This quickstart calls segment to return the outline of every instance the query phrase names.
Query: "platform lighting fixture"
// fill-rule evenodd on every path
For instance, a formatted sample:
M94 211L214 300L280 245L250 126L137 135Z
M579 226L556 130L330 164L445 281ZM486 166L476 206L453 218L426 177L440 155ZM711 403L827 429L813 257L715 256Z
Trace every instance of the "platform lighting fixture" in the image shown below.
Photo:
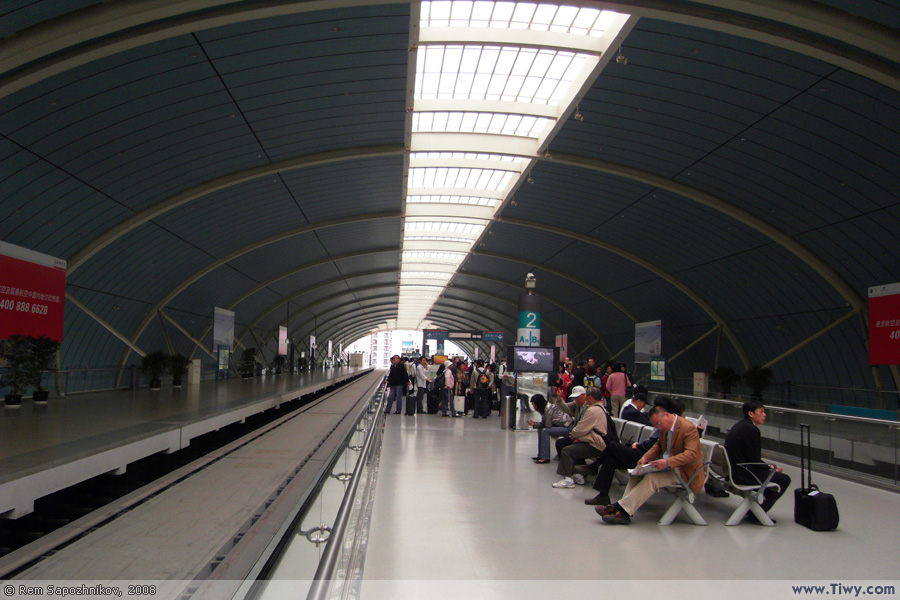
M615 59L617 63L623 65L627 65L628 63L628 58L623 55L621 51L621 47L620 47L616 57Z

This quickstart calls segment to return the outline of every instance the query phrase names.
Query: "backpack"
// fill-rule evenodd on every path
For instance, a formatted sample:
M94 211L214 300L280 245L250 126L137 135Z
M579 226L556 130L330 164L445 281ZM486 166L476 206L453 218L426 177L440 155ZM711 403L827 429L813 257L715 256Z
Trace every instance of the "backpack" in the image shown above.
M433 381L433 389L438 390L442 390L445 386L445 369L441 373L435 377Z
M613 443L619 443L620 441L618 436L616 424L615 423L607 410L600 405L605 415L607 424L607 432L604 436L596 427L593 431L600 435L604 441L605 445L608 446Z
M599 378L596 376L589 376L585 378L584 385L585 388L594 387L600 385L598 381Z
M489 388L489 379L487 375L484 371L478 370L476 368L476 373L478 373L477 383L479 388L484 389Z

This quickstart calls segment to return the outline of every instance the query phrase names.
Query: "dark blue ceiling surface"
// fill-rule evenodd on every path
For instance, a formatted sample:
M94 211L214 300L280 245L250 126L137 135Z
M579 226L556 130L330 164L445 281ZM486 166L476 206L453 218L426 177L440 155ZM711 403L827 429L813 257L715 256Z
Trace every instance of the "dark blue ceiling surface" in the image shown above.
M166 347L165 326L177 351L212 360L157 313L161 311L206 345L214 305L233 309L244 345L270 344L281 324L299 344L312 333L345 345L396 318L402 242L411 5L358 4L323 11L295 2L185 3L155 23L107 34L125 49L106 56L53 67L55 74L20 86L16 79L45 64L37 59L0 75L0 240L68 260L67 294L144 351ZM635 322L661 319L671 374L682 378L723 365L737 369L772 362L776 381L827 388L896 388L900 373L867 365L865 311L868 286L900 282L900 83L898 62L831 39L850 60L892 65L878 82L846 62L831 64L826 53L718 31L716 23L642 17L620 46L628 64L611 61L578 102L583 121L570 118L491 224L428 317L443 326L516 330L516 305L526 273L535 273L544 316L544 339L567 332L572 356L631 359ZM138 356L98 321L68 302L61 364L117 372ZM75 24L112 9L109 3L12 0L0 8L0 54L44 27ZM823 0L814 4L854 28L867 27L899 45L900 9L893 1ZM179 22L197 22L194 32L133 42L129 35ZM866 395L837 391L816 397L842 403L866 404ZM710 3L673 1L669 10L685 14ZM226 25L209 28L204 18L235 13ZM738 21L768 17L714 9ZM773 31L796 31L772 20Z

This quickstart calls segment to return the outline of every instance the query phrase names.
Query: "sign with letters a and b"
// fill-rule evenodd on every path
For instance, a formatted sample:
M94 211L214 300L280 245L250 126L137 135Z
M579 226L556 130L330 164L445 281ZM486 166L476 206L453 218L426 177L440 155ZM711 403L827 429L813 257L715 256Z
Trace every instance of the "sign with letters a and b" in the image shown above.
M540 345L540 313L532 311L520 311L518 314L517 338L516 345L523 346L536 346Z
M8 339L11 335L42 336L62 342L65 293L66 261L4 242L0 242L0 339Z

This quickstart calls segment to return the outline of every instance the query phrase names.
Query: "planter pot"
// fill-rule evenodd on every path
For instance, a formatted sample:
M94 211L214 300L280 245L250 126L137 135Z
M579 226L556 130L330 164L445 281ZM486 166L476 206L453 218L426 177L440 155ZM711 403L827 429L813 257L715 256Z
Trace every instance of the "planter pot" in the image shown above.
M159 390L161 387L161 380L155 379L149 381L149 388L152 390Z
M11 408L17 408L21 405L22 395L20 394L7 394L5 397L5 406Z
M33 401L37 403L46 403L49 399L49 390L38 390L33 393Z

